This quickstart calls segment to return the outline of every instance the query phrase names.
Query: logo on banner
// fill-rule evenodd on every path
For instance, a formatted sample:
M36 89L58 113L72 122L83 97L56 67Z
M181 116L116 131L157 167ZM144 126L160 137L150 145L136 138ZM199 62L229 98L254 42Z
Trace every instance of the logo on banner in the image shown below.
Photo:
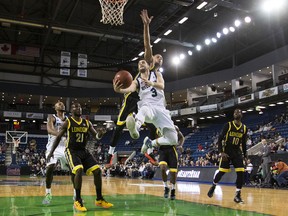
M26 118L37 119L43 119L44 117L43 113L26 113Z
M254 100L254 94L250 94L248 95L242 96L238 98L238 102L239 104L242 103L248 102Z
M87 55L85 54L78 54L78 68L87 68ZM77 72L78 77L87 77L87 69L78 69Z
M186 171L180 170L177 175L177 177L182 178L199 178L200 176L201 171L194 171L196 170Z
M22 113L20 112L6 111L4 111L3 116L5 117L20 118L21 118Z
M273 96L278 94L278 88L276 87L272 87L274 88L270 88L259 92L259 97L260 99Z
M70 76L68 75L70 75L70 69L71 53L69 52L61 51L61 59L60 66L63 68L60 68L60 75Z

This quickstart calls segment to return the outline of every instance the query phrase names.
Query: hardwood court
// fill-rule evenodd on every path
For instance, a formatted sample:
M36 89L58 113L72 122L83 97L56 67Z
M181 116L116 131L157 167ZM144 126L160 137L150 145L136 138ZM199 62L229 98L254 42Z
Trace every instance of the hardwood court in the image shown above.
M287 215L286 209L287 197L287 190L266 189L246 187L242 191L242 196L246 204L237 204L233 202L235 187L223 185L217 186L214 196L210 199L206 195L210 185L190 182L177 182L176 201L166 200L162 198L163 194L163 186L161 181L157 181L136 179L114 178L115 177L103 178L103 193L106 199L114 204L114 207L110 209L101 209L93 204L95 197L95 191L93 183L93 178L85 176L83 180L82 195L85 201L88 212L80 215L141 215L207 215L261 215L265 214L274 215ZM0 207L0 215L73 215L72 200L73 191L69 176L55 176L52 188L53 199L51 205L47 207L42 206L42 201L45 189L45 178L16 177L2 176L0 179L0 200L2 204Z

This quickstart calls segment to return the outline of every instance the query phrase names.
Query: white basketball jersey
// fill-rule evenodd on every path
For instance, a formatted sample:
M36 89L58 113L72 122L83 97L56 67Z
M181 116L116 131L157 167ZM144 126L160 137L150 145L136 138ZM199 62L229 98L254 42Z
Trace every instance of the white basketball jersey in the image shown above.
M156 106L165 106L165 98L164 91L159 89L145 84L145 82L140 78L142 77L138 77L137 79L139 90L139 96L140 100L138 103L139 108L145 104L148 104ZM153 71L151 71L149 75L148 81L157 82L157 77L155 72Z
M55 118L54 128L55 128L57 132L59 132L66 119L66 115L64 119L65 120L62 120L57 116L55 114L51 115ZM56 138L56 136L49 134L48 133L48 138L47 149L52 147L53 144ZM58 146L65 146L65 143L64 142L66 138L63 136L61 139L61 140Z

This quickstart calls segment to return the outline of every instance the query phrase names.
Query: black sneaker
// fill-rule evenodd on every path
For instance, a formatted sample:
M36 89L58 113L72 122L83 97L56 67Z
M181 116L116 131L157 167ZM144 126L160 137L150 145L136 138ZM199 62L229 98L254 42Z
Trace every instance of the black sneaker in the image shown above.
M209 198L210 196L210 198L213 197L214 191L216 187L217 186L213 184L210 188L207 194Z
M237 191L234 198L234 202L239 203L244 203L244 202L241 197L241 191Z
M171 200L175 200L175 196L176 198L175 193L175 189L172 189L171 191L170 198Z
M169 196L170 189L167 187L165 187L164 192L164 198L168 198Z

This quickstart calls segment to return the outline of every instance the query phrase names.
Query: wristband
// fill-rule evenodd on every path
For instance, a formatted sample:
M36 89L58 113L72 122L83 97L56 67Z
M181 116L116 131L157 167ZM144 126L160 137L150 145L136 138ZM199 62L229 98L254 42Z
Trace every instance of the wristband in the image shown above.
M102 138L98 136L98 132L95 137L96 137L97 140L100 140Z

